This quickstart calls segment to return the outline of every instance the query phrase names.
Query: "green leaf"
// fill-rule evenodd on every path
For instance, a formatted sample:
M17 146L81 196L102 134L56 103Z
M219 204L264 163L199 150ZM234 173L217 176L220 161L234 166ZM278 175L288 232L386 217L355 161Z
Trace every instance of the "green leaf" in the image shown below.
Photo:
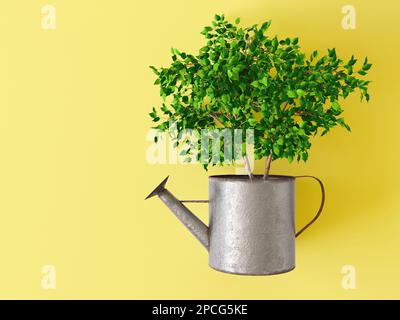
M260 82L261 83L265 86L267 87L269 84L268 78L266 77L265 77L261 79Z
M179 50L175 48L171 48L171 53L174 55L180 55L180 54Z
M349 67L350 66L356 65L355 64L357 61L358 60L353 57L355 56L352 56L348 63Z
M372 64L366 64L365 65L364 64L362 68L364 71L368 71L372 66Z
M295 91L290 90L288 91L287 92L287 96L290 98L297 98L297 95Z
M261 29L262 32L264 32L268 29L271 24L272 21L270 20L262 24Z
M150 67L156 75L159 75L160 74L157 68L153 66L150 66Z
M304 130L305 129L299 129L297 132L298 135L301 136L306 136L306 134Z
M203 30L201 34L206 34L213 30L213 28L209 26L206 26Z
M342 110L341 106L340 105L337 101L333 101L331 107L332 105L332 109L336 112L341 112Z
M276 51L277 48L279 43L277 38L275 38L277 37L273 38L272 43L273 51Z
M149 113L149 115L152 119L153 122L158 122L160 119L157 114L156 110L153 106L153 111Z
M273 145L273 153L278 156L280 155L280 151L279 146L275 145Z
M239 24L241 20L242 19L238 18L235 20L235 24Z
M301 97L306 95L306 92L305 91L301 89L297 89L296 91L297 95Z
M246 143L242 143L241 150L242 155L245 155L246 153Z
M340 126L344 127L347 131L351 132L351 128L345 123L344 118L340 118L336 121L338 122Z

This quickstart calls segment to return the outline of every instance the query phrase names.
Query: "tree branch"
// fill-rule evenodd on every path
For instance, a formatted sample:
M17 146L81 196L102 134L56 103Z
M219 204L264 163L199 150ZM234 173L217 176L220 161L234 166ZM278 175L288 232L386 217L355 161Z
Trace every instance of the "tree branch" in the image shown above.
M264 180L268 179L270 170L270 168L272 160L272 152L270 152L270 153L266 159L265 166L265 172L263 178Z
M287 101L282 110L282 111L286 111L285 110L289 103L289 101Z
M248 173L250 181L253 181L253 175L251 171L251 168L249 160L246 154L245 156L244 154L243 158L245 163L245 167Z
M302 115L310 116L314 116L316 115L312 113L312 112L304 110L299 110L295 112L295 115L301 116Z
M224 127L224 126L221 121L217 118L218 117L213 114L210 114L210 115L214 120L215 122L223 127Z

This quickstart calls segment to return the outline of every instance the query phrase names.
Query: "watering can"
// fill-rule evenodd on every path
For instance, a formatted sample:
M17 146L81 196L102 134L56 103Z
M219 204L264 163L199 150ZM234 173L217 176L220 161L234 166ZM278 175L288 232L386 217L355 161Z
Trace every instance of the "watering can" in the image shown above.
M164 203L209 252L209 266L216 270L232 274L249 275L270 275L288 272L295 268L295 238L299 235L318 219L323 209L325 197L325 190L321 180L313 176L294 176L270 175L267 179L256 175L251 181L247 176L237 175L220 175L209 177L209 200L193 200L179 201L166 187L168 176L145 198L147 199L157 195ZM297 178L313 178L319 183L322 194L322 200L316 216L304 227L296 233L295 228L295 182ZM185 202L203 202L209 204L209 225L207 226L185 206Z

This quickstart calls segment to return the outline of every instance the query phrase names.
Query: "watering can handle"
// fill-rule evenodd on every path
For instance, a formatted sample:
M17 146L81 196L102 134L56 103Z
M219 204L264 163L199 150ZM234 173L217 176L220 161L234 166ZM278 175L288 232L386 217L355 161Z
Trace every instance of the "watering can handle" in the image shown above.
M316 180L319 184L321 189L322 197L320 206L317 213L313 219L305 226L299 231L295 234L295 237L297 237L301 234L308 228L318 219L321 214L324 207L325 199L325 191L324 186L321 180L314 176L310 176L306 175L304 176L297 176L294 178L311 178Z

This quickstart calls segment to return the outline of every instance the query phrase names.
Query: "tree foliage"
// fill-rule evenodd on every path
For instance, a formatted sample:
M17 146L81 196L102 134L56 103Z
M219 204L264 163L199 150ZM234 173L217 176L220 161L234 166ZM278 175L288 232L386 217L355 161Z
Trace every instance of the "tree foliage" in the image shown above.
M356 67L357 60L353 56L346 62L336 56L336 49L330 49L323 56L314 50L309 56L300 50L298 38L279 38L267 34L271 21L245 28L239 27L239 18L233 24L226 20L223 15L216 15L212 25L205 27L202 33L206 39L206 43L195 56L172 48L172 64L166 68L151 67L157 76L155 84L159 86L162 99L161 108L154 108L150 115L156 124L154 127L168 132L170 120L177 124L178 131L186 128L195 129L229 128L254 129L255 134L254 147L256 160L269 155L273 159L286 158L290 160L308 160L308 151L311 146L310 137L317 134L325 135L332 128L338 125L350 130L342 115L343 111L342 101L357 89L362 100L369 100L368 87L369 81L363 79L372 66L366 57L360 67Z

